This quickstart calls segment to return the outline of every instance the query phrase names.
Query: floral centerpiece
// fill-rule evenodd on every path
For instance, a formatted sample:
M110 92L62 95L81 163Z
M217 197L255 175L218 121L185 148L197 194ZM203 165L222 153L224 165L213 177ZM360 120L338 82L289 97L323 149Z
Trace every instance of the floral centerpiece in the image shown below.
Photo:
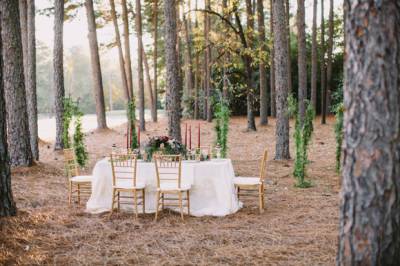
M145 145L145 150L146 156L148 161L152 160L153 154L156 152L161 152L162 154L173 155L179 155L186 156L186 152L187 152L185 145L184 145L177 140L176 139L172 139L167 136L158 136L150 138L149 142Z

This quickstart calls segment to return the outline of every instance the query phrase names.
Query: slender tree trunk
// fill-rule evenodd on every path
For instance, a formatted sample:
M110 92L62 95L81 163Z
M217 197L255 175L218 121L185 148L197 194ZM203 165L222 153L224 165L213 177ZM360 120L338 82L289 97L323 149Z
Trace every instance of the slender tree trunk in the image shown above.
M293 92L292 78L291 61L291 45L290 26L290 1L288 0L286 0L285 9L285 14L287 31L288 47L287 45L288 53L288 90L289 92Z
M25 81L25 89L27 86L27 80L28 56L27 58L28 50L28 45L27 34L28 36L27 29L27 0L19 0L19 13L21 32L21 37L23 56L24 77Z
M11 164L15 166L30 166L33 162L30 143L30 139L29 126L27 112L25 88L24 80L23 51L21 37L21 27L19 17L19 12L18 1L5 0L0 3L2 45L3 67L3 81L5 100L7 107L6 117L7 123L7 133Z
M343 177L340 213L340 233L337 265L400 265L400 126L400 33L398 29L400 22L400 6L397 0L372 1L360 0L356 5L353 1L345 0L346 9L346 45L347 55L345 64L344 101L345 107Z
M311 58L312 56L311 77L311 103L315 111L317 110L317 77L318 61L317 40L317 12L318 0L313 0L313 14L312 35L312 53Z
M333 0L330 0L329 18L328 35L329 39L328 40L327 63L327 70L326 91L326 108L328 114L330 112L330 108L332 85L332 59L334 31L334 5Z
M11 175L9 163L9 159L7 141L6 115L6 111L3 82L3 69L2 46L2 22L0 24L0 217L16 215L16 206L13 197L11 182ZM2 7L0 7L0 21L2 21L2 11ZM5 4L3 0L0 4L1 5Z
M321 64L321 122L322 124L326 124L326 99L327 95L326 88L326 75L325 54L325 35L324 14L324 0L321 0L321 49L320 47L321 53L321 60L320 58Z
M139 108L139 121L140 129L141 131L145 131L145 108L144 89L144 85L143 62L143 54L142 31L141 5L140 0L136 0L136 15L135 20L136 28L138 43L138 51L137 49L138 61L137 65L138 73L138 86Z
M181 141L180 111L181 97L181 80L179 76L179 61L176 49L177 40L176 13L175 0L165 0L164 3L165 29L165 45L166 67L166 109L168 116L168 135L171 137Z
M247 86L247 93L246 97L247 103L247 130L251 131L255 131L256 129L254 111L254 90L253 73L252 62L251 57L247 56L246 65L248 70L246 74L248 79ZM247 25L247 29L248 33L247 38L248 42L248 46L251 50L254 45L253 30L254 32L254 17L251 0L246 0Z
M276 117L276 100L275 91L276 93L275 86L275 53L274 42L275 44L274 37L274 15L273 4L273 0L270 0L270 37L272 41L271 53L270 58L271 56L270 71L270 101L271 115L272 117Z
M124 56L125 69L127 80L129 92L131 96L132 98L133 96L133 80L132 75L131 58L130 47L130 43L129 36L130 38L129 25L129 21L128 16L127 5L126 0L121 0L122 11L122 15L124 34L124 40L125 58Z
M288 105L287 101L288 93L288 83L287 66L288 62L287 57L288 57L287 50L287 40L285 20L285 10L283 1L277 0L273 0L274 20L274 40L275 54L276 88L276 107L277 111L276 132L276 144L275 159L278 160L290 159L289 146L289 118L287 113Z
M142 43L142 55L143 59L144 71L145 73L147 86L149 91L149 94L151 109L154 104L154 99L152 85L150 74L150 69L144 47Z
M192 97L193 95L193 77L192 56L192 43L190 35L190 30L189 23L185 16L183 17L183 21L185 28L185 40L186 44L185 55L185 80L187 92L187 96Z
M227 67L230 63L230 56L228 51L225 51L224 57L223 72L223 92L222 94L224 99L228 100L228 82L227 71ZM223 13L224 17L230 20L230 16L228 13L228 0L224 0L222 1ZM225 38L228 38L229 26L224 23L224 34ZM264 29L264 33L265 35L265 31Z
M263 60L261 60L259 65L260 85L260 125L268 125L268 103L267 88L267 84L265 64ZM265 32L264 13L263 0L257 0L257 8L258 30L260 42L260 49L262 54L266 53L266 41Z
M208 122L211 122L212 120L213 115L212 110L212 100L211 102L212 93L211 78L212 80L211 73L211 48L209 38L209 33L211 29L211 18L207 14L206 19L206 23L207 27L206 34L206 58L207 56L206 65L206 69L207 73L205 81L206 85L206 98L207 96L206 105L207 110L206 114L206 118ZM210 0L206 0L206 9L211 10L211 7Z
M196 119L196 120L200 118L199 111L199 88L201 87L200 80L200 63L199 54L196 50L195 57L195 81L194 90L195 88L194 97L194 119ZM195 27L197 31L199 31L198 20L198 15L199 14L195 13ZM197 0L196 0L195 4L195 8L197 11Z
M111 9L111 14L114 26L114 28L116 36L116 42L118 50L119 60L122 84L126 99L129 101L131 100L133 96L130 92L125 69L124 56L123 54L121 42L120 35L115 7L115 3L114 0L109 0L110 5Z
M153 37L154 41L153 56L153 98L153 104L151 108L152 120L153 122L157 122L157 112L158 90L158 86L157 65L157 61L158 51L157 47L158 37L158 0L154 0L153 15Z
M96 105L97 125L97 129L103 129L107 128L106 118L105 111L105 106L103 86L101 69L98 46L95 17L94 13L93 0L85 0L85 5L87 17L88 29L89 33L88 35L90 51L91 61L92 74L93 84L93 92L95 100Z
M298 0L297 20L298 38L298 95L298 99L300 123L303 124L305 114L307 95L307 58L305 26L305 11L304 0Z

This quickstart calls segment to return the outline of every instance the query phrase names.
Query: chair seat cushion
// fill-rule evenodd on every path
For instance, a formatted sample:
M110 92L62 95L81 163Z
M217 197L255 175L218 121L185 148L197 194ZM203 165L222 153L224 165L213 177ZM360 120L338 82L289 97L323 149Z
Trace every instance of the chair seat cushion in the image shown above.
M157 190L162 191L185 191L190 189L191 187L191 185L189 184L181 183L180 189L179 187L178 189L178 184L175 182L165 182L160 184L160 188Z
M71 181L74 182L92 182L93 178L93 176L85 175L81 175L83 176L75 176L70 178Z
M145 187L145 183L143 182L136 181L136 186L133 186L133 180L117 180L117 182L115 186L113 186L113 188L122 189L144 189Z
M260 185L261 183L260 178L258 177L235 177L234 180L234 184L237 185Z

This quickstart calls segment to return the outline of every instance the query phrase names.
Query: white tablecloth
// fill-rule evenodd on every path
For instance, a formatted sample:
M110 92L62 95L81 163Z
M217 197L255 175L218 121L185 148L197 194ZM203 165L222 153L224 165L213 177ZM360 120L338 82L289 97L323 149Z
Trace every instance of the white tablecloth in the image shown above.
M238 202L233 184L234 172L232 164L230 159L220 159L202 162L191 162L183 161L182 166L182 182L191 184L190 195L191 215L198 216L223 216L234 213L241 207L241 203ZM92 193L85 210L90 213L100 213L110 211L111 207L112 191L112 177L111 164L107 158L97 162L93 170ZM151 213L155 212L157 182L154 163L146 162L138 162L137 167L137 178L146 184L146 213ZM133 209L133 206L125 205L121 205L121 208L128 209Z

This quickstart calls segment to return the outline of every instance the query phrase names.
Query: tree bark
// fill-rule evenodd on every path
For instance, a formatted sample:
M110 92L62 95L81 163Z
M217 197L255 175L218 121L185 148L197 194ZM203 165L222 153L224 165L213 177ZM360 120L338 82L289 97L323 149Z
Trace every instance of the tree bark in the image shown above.
M196 120L200 118L199 111L199 88L201 87L200 80L200 63L199 54L196 50L195 57L195 69L194 94L194 119L196 119ZM195 27L197 31L199 30L198 21L198 15L199 14L195 13ZM197 0L196 0L195 4L195 8L197 11Z
M277 0L273 0L274 20L274 39L275 55L274 59L276 70L276 107L277 111L276 132L276 144L275 159L278 160L290 159L289 146L289 118L287 113L288 107L287 99L288 95L288 77L287 73L288 69L287 66L288 62L286 26L285 23L285 10L283 1Z
M183 20L183 21L185 28L185 40L186 44L185 55L185 74L186 92L189 97L193 97L193 76L192 55L192 43L190 35L190 26L188 21L184 15Z
M118 50L119 60L120 69L122 84L126 99L129 101L132 99L133 95L130 94L127 78L125 69L124 56L123 54L121 42L120 35L117 18L115 7L115 3L114 0L109 0L110 5L111 9L111 16L113 21L115 33L116 35L116 42Z
M6 109L4 96L3 77L3 69L2 46L2 23L0 23L0 217L16 215L16 206L13 197L11 182L11 175L9 163L9 159L7 141L6 114ZM2 21L2 11L0 8L0 21ZM5 4L2 1L1 5Z
M311 103L315 111L317 110L317 78L318 60L317 39L317 12L318 0L313 0L313 14L312 35L312 53L311 58L312 56L311 77Z
M100 60L99 56L97 35L95 17L94 13L93 0L85 0L85 4L87 17L88 29L89 33L88 34L89 43L91 60L92 75L93 83L93 92L96 104L97 124L97 129L103 129L107 128L105 109L104 94L102 77Z
M228 87L227 67L229 65L231 58L230 60L230 56L229 52L225 52L224 56L223 73L223 90L222 94L223 98L227 100L229 96ZM228 14L228 0L223 0L222 3L223 12L223 16L229 20L230 20L230 14ZM225 38L229 38L227 34L229 30L229 26L224 23L224 36ZM265 33L265 28L264 30L264 35Z
M151 110L152 121L157 123L158 117L157 113L158 91L158 86L157 63L158 49L157 48L158 40L158 0L154 0L153 15L153 38L154 42L153 49L153 99L154 101Z
M176 13L175 0L165 0L164 3L165 29L165 46L166 68L166 109L168 117L168 135L171 137L181 141L180 111L181 97L181 80L179 74L179 64L178 55L176 49L177 40Z
M128 16L127 5L126 0L121 0L122 11L122 15L124 34L124 40L125 58L124 56L125 69L127 80L128 87L131 97L133 97L133 80L132 75L131 58L130 47L130 43L129 36L130 38L129 25L129 21Z
M259 65L260 85L260 125L268 125L268 105L267 86L266 71L265 67L264 58L262 58ZM266 43L265 30L264 15L264 11L263 0L257 0L257 10L258 28L260 43L260 49L263 56L266 52Z
M64 131L63 120L64 108L63 104L65 95L64 83L63 60L63 35L64 13L64 0L54 0L54 38L53 61L53 82L55 102L56 124L56 133L55 150L60 150L64 148L63 141L63 129Z
M274 15L273 4L273 0L270 0L270 37L272 41L271 53L270 58L271 56L270 69L270 101L271 115L272 117L276 117L276 100L275 91L276 93L275 86L275 62L274 64L275 59L274 36Z
M288 51L288 90L289 92L293 92L292 76L291 63L291 44L290 25L290 1L288 0L286 0L285 9L285 14L287 31L287 35L288 43L287 47Z
M305 21L305 9L304 0L297 0L298 7L297 12L297 19L298 41L298 107L299 111L300 123L302 125L304 120L305 114L307 95L307 55L306 44Z
M19 19L19 12L18 1L10 0L5 0L0 2L2 44L3 66L3 82L5 98L5 102L7 106L7 133L11 164L15 166L28 166L32 165L33 161L31 150L30 141L29 125L27 113L25 85L24 80L23 51L21 39L21 27Z
M145 131L145 108L144 103L145 105L144 92L144 85L143 62L143 54L142 31L142 27L141 8L141 4L140 0L136 0L136 14L135 21L137 36L138 45L137 52L138 59L137 63L138 75L138 83L139 113L139 123L140 129L141 131Z
M326 88L326 72L325 51L325 35L324 14L324 0L321 0L321 49L320 47L321 53L321 57L320 62L321 60L321 122L322 124L326 124L326 95L327 97Z
M396 0L372 1L365 0L355 1L346 0L346 47L347 55L345 64L344 101L345 107L343 177L340 213L340 233L337 265L400 265L400 128L400 33L398 29L400 22L400 3Z
M211 48L209 39L209 35L211 24L210 16L206 13L205 14L205 43L206 47L205 50L205 63L206 73L204 82L205 86L205 94L206 96L205 103L206 110L205 115L205 119L209 122L213 121L212 120L212 104L211 99L212 95L211 80ZM206 0L206 9L211 11L211 7L210 0Z
M327 62L327 69L326 90L326 108L328 114L330 111L330 103L332 87L332 56L333 50L334 18L334 5L333 0L330 0L329 16L328 29L328 41Z
M149 92L150 103L151 109L154 104L154 97L153 92L151 79L150 74L150 69L145 51L143 44L142 45L142 53L144 69L145 74L146 78L146 84L148 88Z

